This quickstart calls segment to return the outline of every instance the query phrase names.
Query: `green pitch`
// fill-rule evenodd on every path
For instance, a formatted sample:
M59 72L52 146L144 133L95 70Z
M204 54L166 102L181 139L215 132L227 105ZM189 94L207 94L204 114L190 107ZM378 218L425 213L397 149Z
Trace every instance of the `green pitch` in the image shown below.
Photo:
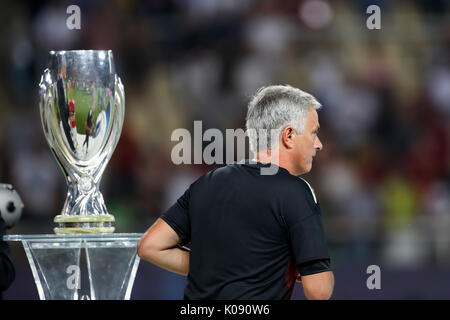
M74 101L75 105L75 113L76 129L79 134L86 134L86 123L88 115L92 102L92 97L91 93L86 90L81 90L74 88L72 90L72 97ZM93 120L92 118L93 128L94 129L97 118L100 112L99 96L105 89L96 89L94 92L94 101L95 107L93 111ZM68 96L67 101L71 98ZM69 89L65 92L69 93Z

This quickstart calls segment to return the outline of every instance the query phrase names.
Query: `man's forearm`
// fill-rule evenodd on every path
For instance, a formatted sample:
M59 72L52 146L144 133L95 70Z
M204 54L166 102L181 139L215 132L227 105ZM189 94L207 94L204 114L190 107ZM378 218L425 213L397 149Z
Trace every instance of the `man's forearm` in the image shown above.
M182 242L178 235L163 219L159 218L147 231L140 240L137 250L139 257L156 265L168 271L183 275L187 275L189 271L189 264L190 252L179 247L178 244Z
M186 276L189 271L189 262L190 252L186 250L182 249L178 247L162 250L139 250L138 253L141 258L154 264L159 267L171 272Z
M320 273L314 274L302 277L303 290L306 298L309 300L327 300L331 298L334 288L334 276L332 271L327 271Z

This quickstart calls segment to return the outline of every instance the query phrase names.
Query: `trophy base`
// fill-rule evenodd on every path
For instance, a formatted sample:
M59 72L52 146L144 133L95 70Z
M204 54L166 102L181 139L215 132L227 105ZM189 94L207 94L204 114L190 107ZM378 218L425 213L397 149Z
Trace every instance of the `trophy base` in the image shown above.
M68 234L107 234L114 233L115 229L114 227L62 227L56 227L52 230L54 230L55 234L61 235Z
M59 215L55 217L54 221L58 226L53 229L56 234L108 234L113 233L115 229L113 225L115 220L112 215L87 215L83 216L73 215Z

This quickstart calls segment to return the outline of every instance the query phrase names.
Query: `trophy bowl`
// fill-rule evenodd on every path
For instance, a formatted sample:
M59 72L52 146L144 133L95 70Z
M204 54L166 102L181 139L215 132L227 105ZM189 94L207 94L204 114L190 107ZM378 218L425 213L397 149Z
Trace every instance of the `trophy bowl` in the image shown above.
M113 233L115 219L107 210L99 186L102 174L118 142L123 125L125 105L124 88L119 77L115 72L113 54L111 50L77 50L73 51L53 51L49 53L48 67L44 71L39 86L40 103L39 103L41 120L46 139L52 153L64 174L68 187L68 193L61 213L55 217L54 221L57 225L53 230L57 234L98 233Z

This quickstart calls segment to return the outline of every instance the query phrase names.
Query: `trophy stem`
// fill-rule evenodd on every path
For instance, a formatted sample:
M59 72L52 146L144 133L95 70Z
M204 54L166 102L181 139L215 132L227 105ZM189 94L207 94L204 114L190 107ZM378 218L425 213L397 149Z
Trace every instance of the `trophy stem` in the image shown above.
M75 183L68 181L68 192L65 204L61 214L55 217L54 222L58 225L54 229L55 234L76 234L99 233L113 233L115 229L114 224L115 220L113 216L108 213L101 193L97 185L90 176L83 176Z

